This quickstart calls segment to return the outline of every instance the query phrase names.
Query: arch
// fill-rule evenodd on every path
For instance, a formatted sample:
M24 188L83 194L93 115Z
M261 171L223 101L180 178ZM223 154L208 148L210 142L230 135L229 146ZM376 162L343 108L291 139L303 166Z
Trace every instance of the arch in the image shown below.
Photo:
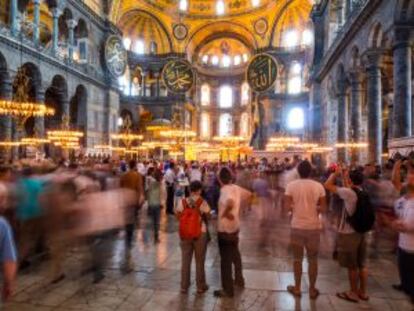
M10 96L11 86L10 76L8 70L7 61L3 55L4 54L0 53L0 98L3 99L9 99Z
M122 31L124 36L131 37L132 41L139 38L148 44L146 51L150 51L149 42L156 42L158 49L157 53L168 53L173 51L173 44L167 28L159 18L150 12L140 9L136 9L125 12L118 21L117 25Z
M55 109L55 113L54 116L45 119L45 129L59 128L62 123L64 111L64 105L67 105L68 100L67 87L67 83L64 77L60 75L57 75L53 77L50 87L46 90L45 95L45 103L46 105Z
M133 121L134 123L134 118L132 113L129 109L123 108L120 113L120 118L121 116L122 120L124 120L129 117L132 123Z
M86 130L87 126L87 110L88 94L87 90L85 86L81 84L77 86L75 93L70 102L70 123L72 127L81 130Z
M190 60L191 59L199 47L206 43L216 39L225 37L237 39L252 50L257 49L259 45L255 37L247 27L241 24L237 23L233 21L217 21L219 22L207 23L196 29L189 37L186 45L185 50Z
M89 34L88 26L84 19L82 18L80 18L75 29L75 39L86 38L90 35Z
M292 29L296 29L303 30L308 22L309 15L312 8L311 2L307 0L288 0L276 16L272 24L272 28L270 34L269 47L277 47L282 45L282 40L286 30Z
M414 2L411 0L398 0L396 4L394 16L395 21L400 22L411 22L411 24L413 24L414 18Z
M368 45L369 48L380 48L383 41L383 33L382 26L380 22L376 22L371 28L371 30L369 34Z

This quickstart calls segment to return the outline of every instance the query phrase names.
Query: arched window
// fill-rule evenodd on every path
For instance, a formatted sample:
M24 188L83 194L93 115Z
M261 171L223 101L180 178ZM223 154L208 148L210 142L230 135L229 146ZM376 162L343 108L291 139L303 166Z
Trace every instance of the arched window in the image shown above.
M210 88L208 84L203 84L201 88L201 105L204 106L208 106L210 103Z
M217 0L216 5L216 14L219 15L223 15L225 12L225 5L223 0Z
M249 86L247 82L245 82L242 84L241 91L241 104L243 105L247 105L249 102Z
M219 124L219 136L223 137L227 136L231 136L233 133L233 120L231 114L228 113L224 113L220 115Z
M252 0L251 2L253 7L256 7L260 5L260 0Z
M311 30L309 29L305 29L302 33L302 45L306 45L307 46L312 45L313 41L313 34Z
M158 46L156 42L152 41L150 44L150 53L153 54L157 54L158 50Z
M299 130L304 128L305 122L305 118L304 111L302 108L296 107L290 110L288 114L287 121L287 125L289 129L294 130Z
M247 112L243 112L241 116L240 131L240 136L247 137L249 137L250 133L249 132L249 116Z
M225 54L222 58L222 66L225 67L229 67L231 64L231 60L230 56L226 55Z
M211 134L210 127L210 116L208 113L204 112L201 115L200 130L200 134L201 138L210 138Z
M237 66L241 64L241 57L240 55L236 55L234 58L234 65Z
M225 86L221 86L219 93L219 107L222 108L231 108L233 105L233 92L231 87L227 85L223 85Z
M294 62L291 66L289 74L288 89L288 93L291 94L297 94L301 92L302 90L302 66L298 62Z
M219 59L217 55L213 55L211 59L212 65L216 66L217 64L218 66L219 60Z
M180 0L179 3L179 10L182 11L187 11L188 7L188 0Z
M124 75L118 78L118 82L120 90L126 95L130 95L130 91L129 80L126 73Z
M284 40L284 44L282 44L286 47L291 48L295 47L299 45L299 36L297 31L295 30L290 30L286 32L283 39Z
M130 50L132 42L130 38L128 37L127 37L123 39L123 44L125 48L125 49Z
M145 45L143 40L137 40L135 43L134 48L134 52L138 54L145 54Z

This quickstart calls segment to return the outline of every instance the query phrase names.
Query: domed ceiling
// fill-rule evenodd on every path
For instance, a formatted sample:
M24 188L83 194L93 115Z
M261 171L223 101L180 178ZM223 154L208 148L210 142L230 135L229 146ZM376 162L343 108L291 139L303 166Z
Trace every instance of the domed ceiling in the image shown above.
M247 0L229 0L227 1L223 1L224 5L224 16L231 17L233 16L250 14L267 8L275 0L261 0L257 1ZM217 16L216 11L217 0L188 0L188 9L181 13L189 18L197 19L201 18L202 19L214 18ZM169 13L177 12L177 5L178 1L170 0L142 0L157 9Z
M282 46L283 32L294 28L302 31L310 25L309 16L312 6L313 0L186 0L186 10L180 10L180 0L112 0L110 15L111 20L123 31L124 37L128 36L132 40L150 40L158 45L158 53L166 53L171 52L186 53L190 59L200 50L202 46L218 38L236 39L242 42L252 50L261 48ZM224 10L222 14L217 14L217 2L222 2Z

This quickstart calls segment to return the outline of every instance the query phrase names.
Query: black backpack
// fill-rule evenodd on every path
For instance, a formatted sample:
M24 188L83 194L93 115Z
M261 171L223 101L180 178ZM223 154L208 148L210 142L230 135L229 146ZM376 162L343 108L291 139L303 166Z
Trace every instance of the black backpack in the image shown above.
M356 193L357 197L356 209L353 215L347 217L347 221L356 232L361 233L365 233L369 231L373 228L375 221L375 212L374 208L371 203L368 193L364 191L357 188L353 188L353 191Z

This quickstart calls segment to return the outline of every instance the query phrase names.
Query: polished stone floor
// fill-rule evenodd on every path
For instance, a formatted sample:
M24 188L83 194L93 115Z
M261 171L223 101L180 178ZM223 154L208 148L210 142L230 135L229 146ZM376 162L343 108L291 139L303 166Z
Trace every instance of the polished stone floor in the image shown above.
M237 292L236 297L232 299L215 299L211 292L219 286L219 257L214 235L209 248L206 265L207 275L210 291L203 295L196 295L194 283L188 296L180 295L180 252L176 219L163 216L162 225L161 244L153 245L150 226L145 217L145 211L141 212L140 222L133 254L134 268L132 272L126 273L123 268L124 248L122 232L117 238L106 272L107 277L100 284L92 285L92 275L82 276L81 272L85 267L87 251L82 247L74 247L66 257L65 268L67 279L55 285L50 285L47 278L48 262L44 262L19 275L16 293L12 301L0 309L18 311L75 310L79 311L94 310L100 311L119 310L144 310L155 311L170 310L303 310L377 310L381 311L394 310L398 311L413 310L412 306L405 296L391 289L391 285L398 281L395 259L391 253L390 240L385 237L381 240L379 257L370 260L369 293L371 297L369 302L356 304L344 302L335 297L335 293L347 289L347 275L331 258L334 236L330 226L326 224L322 240L318 286L322 295L314 302L309 300L307 293L308 289L306 273L303 278L303 288L304 294L301 299L295 299L285 290L287 285L292 283L293 277L288 248L289 227L286 220L282 220L277 209L271 208L270 215L266 217L267 222L258 225L255 211L246 212L243 217L240 247L243 259L246 288Z

